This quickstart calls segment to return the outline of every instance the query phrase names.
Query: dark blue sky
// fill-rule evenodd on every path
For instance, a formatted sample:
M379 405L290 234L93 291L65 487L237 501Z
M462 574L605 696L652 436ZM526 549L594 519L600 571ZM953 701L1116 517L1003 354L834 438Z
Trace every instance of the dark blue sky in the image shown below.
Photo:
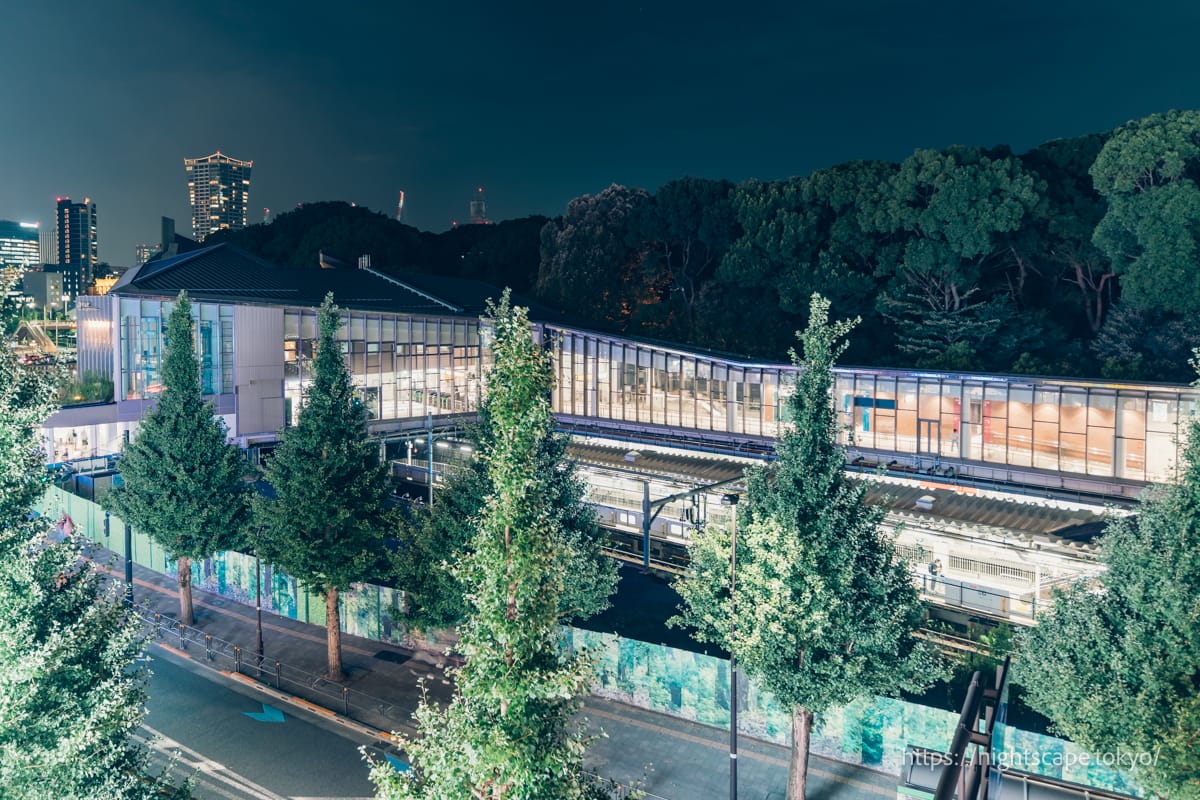
M0 218L52 222L55 195L90 196L98 205L101 259L128 265L138 241L157 242L160 215L174 216L181 232L190 232L182 158L216 151L254 161L251 222L307 201L343 199L393 214L398 189L406 190L406 222L437 232L464 218L475 186L485 187L492 219L560 213L570 198L619 182L652 189L677 176L781 178L859 157L899 160L919 147L1006 143L1021 151L1049 139L1108 129L1157 110L1200 107L1200 60L1195 57L1200 5L1192 0L1011 0L1005 3L872 0L764 3L662 2L390 2L286 3L264 0L161 2L60 0L12 4L4 10L0 69L4 114L0 132Z

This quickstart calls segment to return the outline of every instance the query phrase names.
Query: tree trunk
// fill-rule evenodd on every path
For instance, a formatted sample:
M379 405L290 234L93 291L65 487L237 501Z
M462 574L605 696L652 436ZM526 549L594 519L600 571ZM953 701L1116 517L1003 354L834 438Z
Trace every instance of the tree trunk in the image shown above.
M792 740L786 800L805 800L810 743L810 737L813 720L813 713L798 705L792 708L791 731Z
M177 560L180 607L180 621L184 624L190 626L194 625L193 601L191 589L191 558L181 556Z
M327 623L327 638L328 680L335 682L340 682L344 680L342 665L340 631L340 619L338 601L339 594L337 587L332 587L325 592Z

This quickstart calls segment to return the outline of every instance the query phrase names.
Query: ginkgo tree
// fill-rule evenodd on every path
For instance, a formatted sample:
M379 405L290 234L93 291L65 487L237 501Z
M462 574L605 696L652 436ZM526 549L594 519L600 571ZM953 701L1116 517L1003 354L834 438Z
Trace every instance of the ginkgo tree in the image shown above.
M32 513L35 503L47 489L50 477L38 444L43 423L54 408L54 373L19 366L7 340L0 336L0 800L147 800L187 794L172 788L169 776L150 771L148 750L132 740L145 715L146 675L141 625L121 601L121 586L108 581L95 563L82 559L77 542L50 540L50 520Z
M553 378L548 354L533 341L525 309L510 307L507 294L488 310L494 329L494 366L487 376L488 402L493 433L481 454L492 486L469 550L460 556L455 573L465 589L470 611L460 630L459 648L466 662L454 672L456 691L444 710L424 701L415 714L421 737L403 742L413 770L399 774L387 762L375 763L372 772L379 798L422 800L573 800L603 796L581 770L585 742L572 719L593 677L591 665L563 649L560 622L560 597L568 577L562 553L561 515L552 507L555 495L546 488L550 478L542 468L545 441L555 430L548 397Z
M747 519L736 531L736 581L731 595L733 530L714 526L692 541L689 567L676 585L682 598L681 615L672 622L695 627L699 640L720 645L735 654L738 665L790 711L792 744L787 800L804 800L810 740L815 714L864 696L921 690L942 674L937 650L915 636L925 612L905 564L897 558L893 542L880 528L884 510L866 503L867 484L846 478L844 453L835 441L836 421L830 397L835 359L843 352L852 322L829 323L829 301L814 294L807 329L799 335L804 358L792 357L802 367L789 403L794 422L776 444L777 460L767 467L750 470L742 515Z

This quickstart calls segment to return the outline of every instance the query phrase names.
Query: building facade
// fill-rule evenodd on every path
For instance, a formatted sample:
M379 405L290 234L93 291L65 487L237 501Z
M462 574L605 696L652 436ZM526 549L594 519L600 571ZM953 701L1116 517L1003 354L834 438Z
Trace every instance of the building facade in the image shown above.
M192 224L193 238L200 243L211 233L224 229L239 230L246 227L252 162L235 159L218 152L209 156L184 160L188 181L189 203L192 210Z
M56 233L55 229L39 230L39 260L44 265L58 265L58 259Z
M62 277L60 273L44 271L32 271L25 273L22 279L23 293L31 299L35 308L41 313L48 315L63 309L63 288Z
M363 269L290 271L277 268L225 244L132 269L80 322L80 362L89 358L86 341L108 348L116 394L116 409L122 421L136 421L159 390L164 322L177 292L186 288L193 301L203 386L242 444L270 441L297 416L316 341L316 308L327 291L347 310L339 338L376 436L430 420L471 414L478 408L489 361L486 325L479 320L486 298L499 292L482 284L416 275L401 280ZM840 439L855 462L891 469L1118 497L1136 497L1148 483L1173 480L1187 426L1200 404L1200 390L1184 385L1119 383L1036 377L838 367L831 400L841 422ZM758 363L595 332L555 322L534 322L535 336L553 357L556 380L552 406L561 426L578 434L667 443L700 450L767 456L787 422L787 400L797 368L789 364ZM234 276L254 275L237 290L229 291Z
M82 203L73 203L69 197L59 197L57 201L56 224L57 252L57 262L63 275L63 290L71 299L88 291L94 279L96 267L99 263L96 204L86 197Z
M41 262L39 247L39 224L35 222L0 221L0 267L16 267L22 269L27 269L38 266Z

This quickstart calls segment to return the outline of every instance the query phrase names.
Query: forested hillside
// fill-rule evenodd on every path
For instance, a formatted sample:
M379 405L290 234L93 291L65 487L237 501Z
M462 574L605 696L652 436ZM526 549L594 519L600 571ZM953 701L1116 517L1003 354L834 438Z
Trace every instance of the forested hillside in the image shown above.
M800 177L772 181L678 178L652 192L617 185L571 201L560 219L530 218L429 234L342 203L315 203L225 238L276 262L316 268L318 249L352 264L364 252L379 269L411 269L478 278L526 292L599 328L784 362L814 291L831 298L836 316L863 316L846 361L853 364L1173 381L1188 381L1190 348L1200 344L1200 111L1173 111L1136 120L1109 133L1055 140L1020 155L1003 146L919 150L900 163L860 161L841 164Z

